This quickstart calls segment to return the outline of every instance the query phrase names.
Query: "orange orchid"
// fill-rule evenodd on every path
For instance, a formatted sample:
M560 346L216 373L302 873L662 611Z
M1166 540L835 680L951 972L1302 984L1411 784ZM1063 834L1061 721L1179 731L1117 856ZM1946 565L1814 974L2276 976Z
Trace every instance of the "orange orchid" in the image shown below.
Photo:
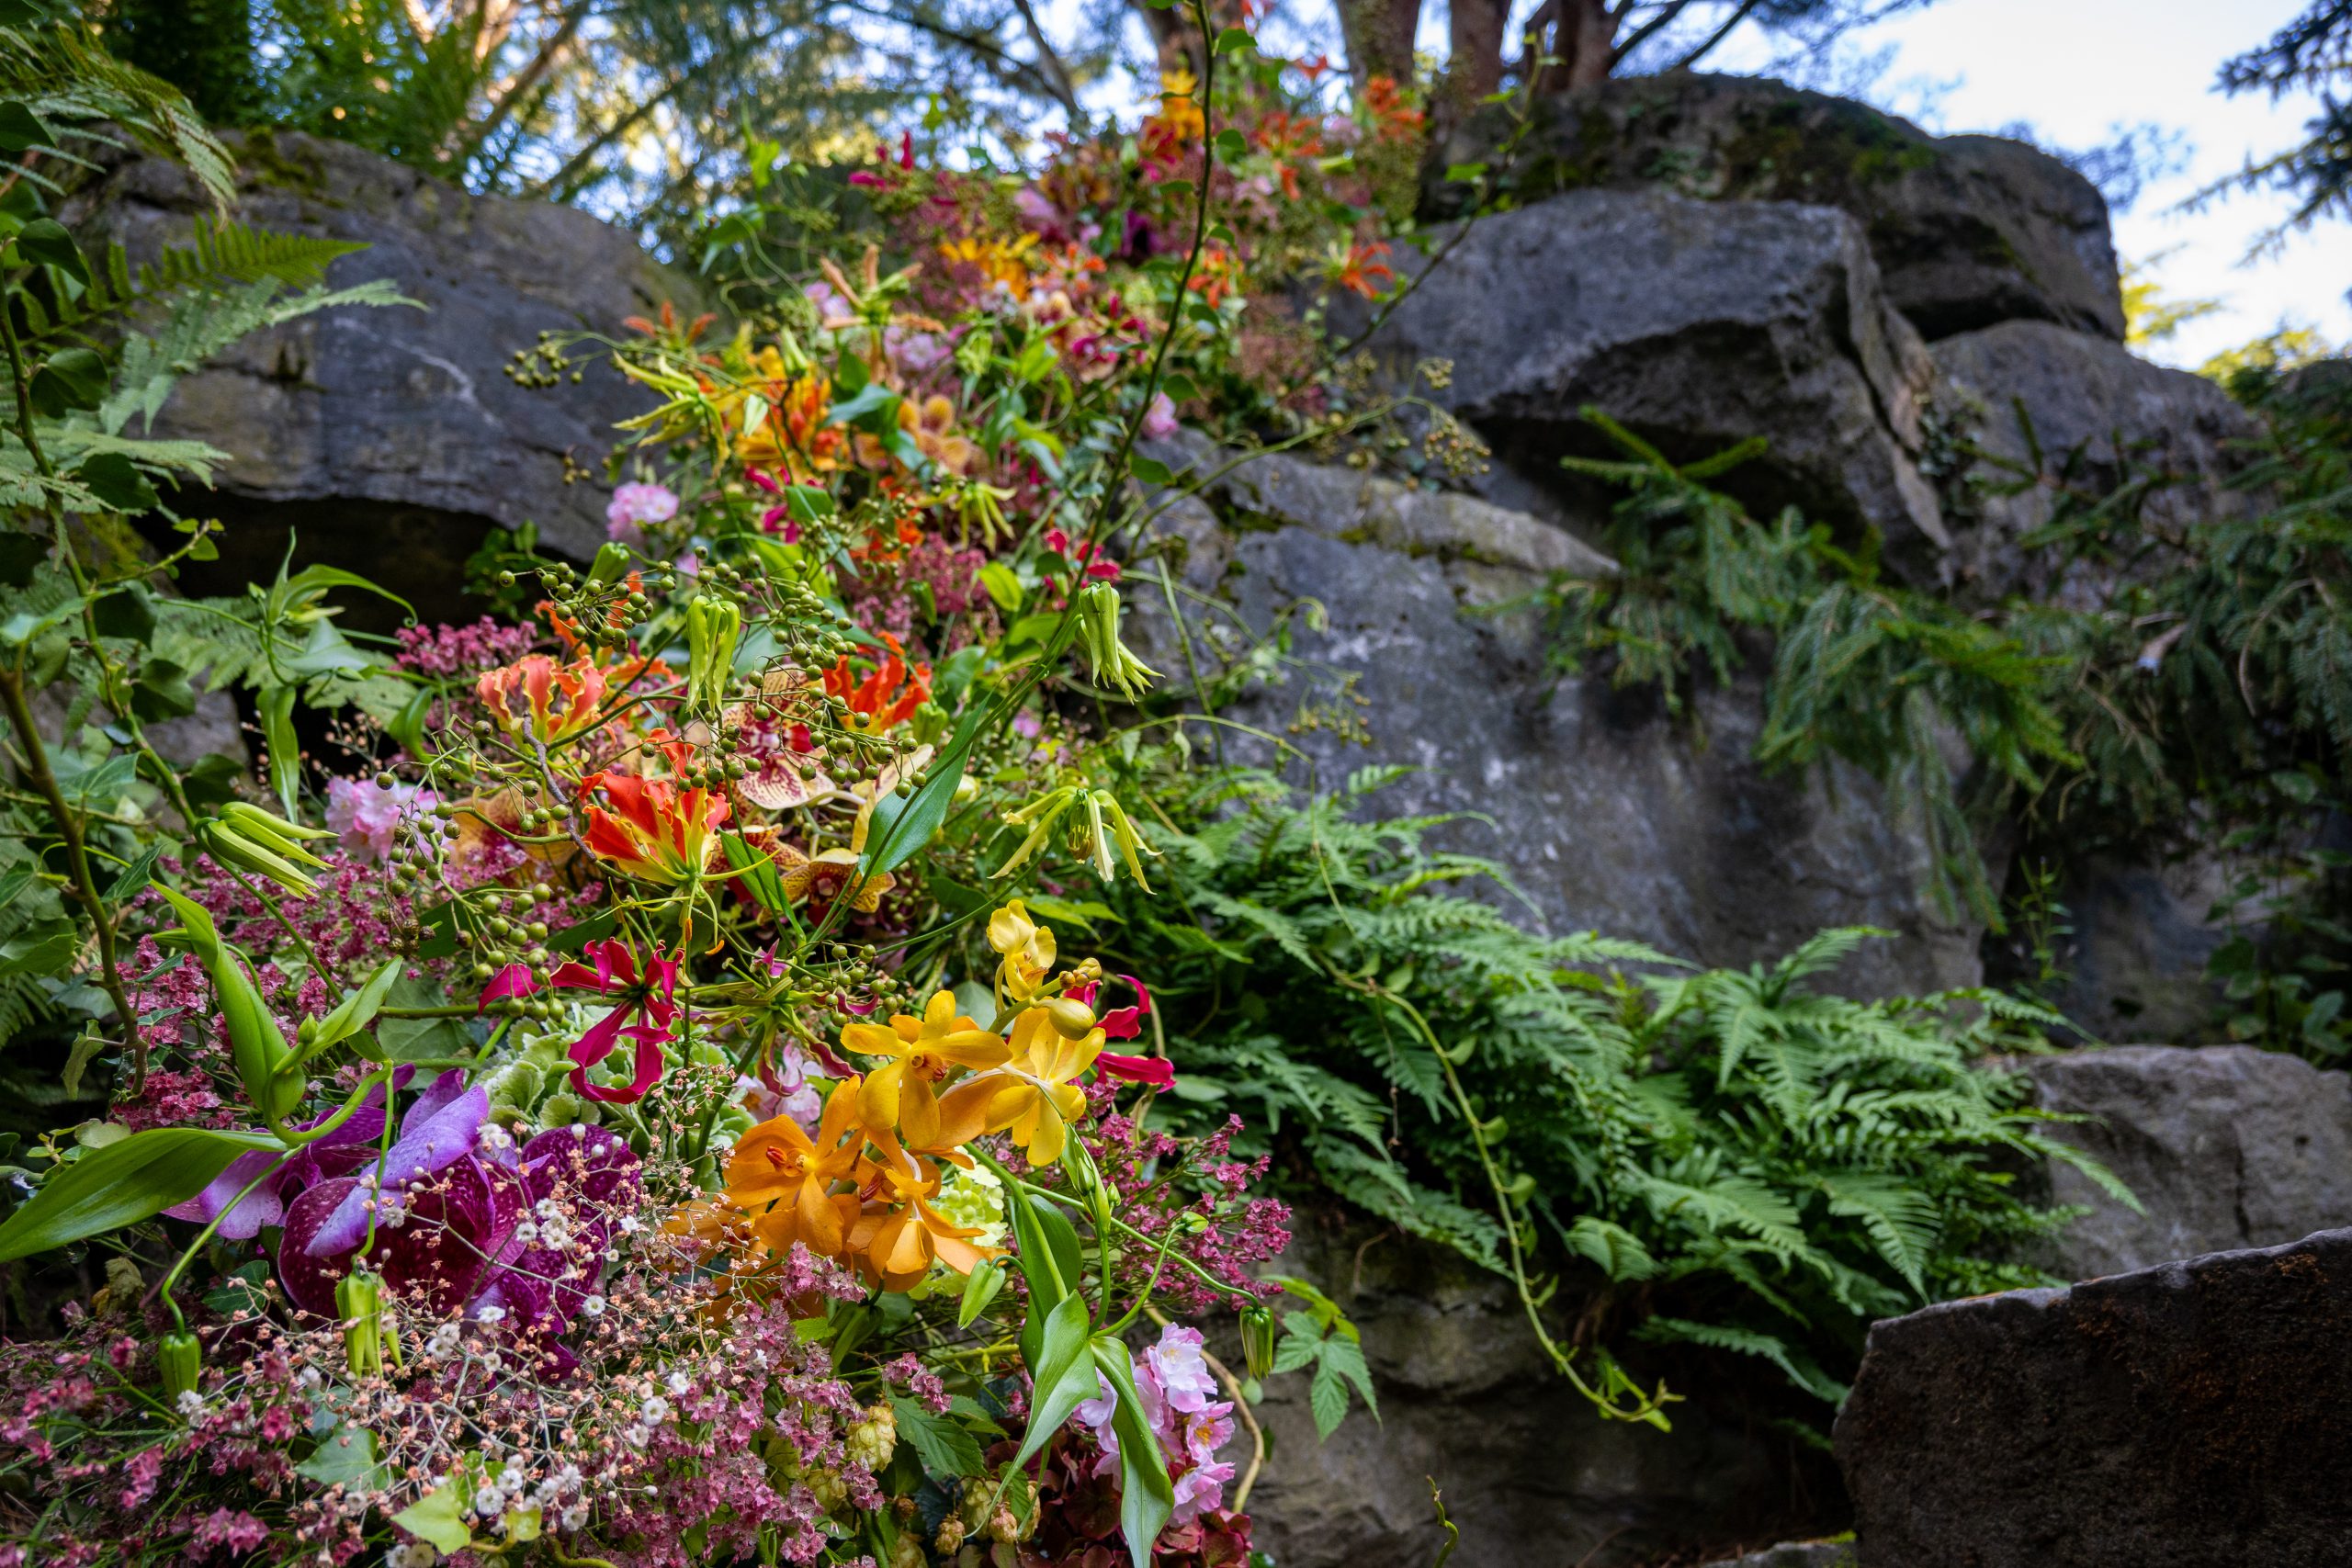
M847 433L826 424L831 405L831 381L816 370L795 374L775 346L767 345L745 355L745 377L741 384L713 391L710 404L732 435L733 455L745 464L780 469L797 481L806 482L840 467L847 452ZM752 427L744 430L741 412L755 394L765 411Z
M483 672L477 680L475 694L501 728L513 736L526 735L542 745L557 743L584 732L595 724L606 688L606 674L584 656L560 667L548 654L528 654L515 663Z
M931 665L920 662L909 669L899 639L888 633L881 634L889 655L861 681L854 679L846 655L822 677L826 694L850 707L850 727L872 735L912 717L917 708L931 698Z
M1011 1041L1011 1060L1002 1073L990 1080L997 1084L986 1111L987 1131L1011 1131L1014 1142L1025 1150L1032 1164L1042 1167L1057 1162L1067 1145L1069 1126L1083 1117L1085 1092L1073 1081L1092 1066L1106 1039L1099 1026L1074 1041L1061 1032L1048 1010L1038 1008L1024 1011L1014 1026Z
M936 1089L955 1068L986 1069L1002 1066L1010 1053L1005 1040L956 1012L955 993L943 989L932 996L922 1017L896 1014L888 1026L860 1021L843 1026L840 1039L844 1049L890 1060L866 1076L857 1102L867 1131L885 1134L902 1129L909 1145L926 1147L962 1143L978 1133L987 1102L976 1093L953 1091L944 1100ZM971 1131L963 1138L944 1137L968 1122Z
M860 1212L855 1192L834 1193L834 1184L853 1179L863 1142L856 1122L861 1081L853 1077L835 1085L827 1101L814 1139L787 1115L757 1124L740 1138L729 1154L725 1169L726 1193L729 1202L750 1213L758 1236L775 1253L786 1253L797 1241L819 1256L840 1256Z
M910 1156L893 1145L888 1151L895 1156L886 1164L868 1163L861 1167L861 1190L881 1197L888 1206L866 1211L853 1227L847 1242L861 1273L886 1290L904 1292L922 1280L935 1259L959 1274L967 1274L997 1250L975 1247L969 1238L982 1234L980 1228L957 1226L932 1205L942 1186L936 1164Z
M581 779L578 794L588 805L586 843L590 852L614 869L644 881L676 885L698 877L706 871L718 846L718 829L729 820L730 808L723 793L699 787L681 788L676 782L602 769ZM673 775L685 772L692 749L667 730L655 730L648 739L648 746L666 758Z

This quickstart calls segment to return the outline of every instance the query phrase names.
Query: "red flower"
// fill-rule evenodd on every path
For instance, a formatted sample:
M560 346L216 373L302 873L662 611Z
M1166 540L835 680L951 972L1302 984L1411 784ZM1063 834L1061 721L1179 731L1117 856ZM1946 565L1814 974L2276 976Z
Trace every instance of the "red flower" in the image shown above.
M579 987L618 998L617 1005L569 1048L571 1088L583 1098L605 1103L628 1104L640 1100L661 1078L664 1064L663 1049L679 1010L674 999L680 958L650 958L640 980L633 951L619 940L608 939L586 943L582 955L594 966L569 960L549 976L551 988ZM623 1036L635 1042L635 1070L630 1085L608 1089L589 1082L585 1070L605 1061ZM481 1002L534 993L538 987L525 966L516 964L504 969L485 987ZM640 1015L644 1022L630 1022L631 1014Z
M852 712L854 725L867 733L876 733L909 719L922 704L930 700L931 666L927 663L915 664L910 672L899 639L886 632L881 637L890 651L888 657L861 681L854 679L846 655L823 675L823 686L828 694L846 704Z
M706 870L716 849L718 829L729 818L729 807L723 794L701 788L681 789L674 782L605 770L582 777L578 789L582 799L600 796L603 804L588 806L586 844L591 852L624 873L646 881L674 884L696 877ZM692 750L667 730L655 730L648 739L649 745L665 757L673 773L684 772Z

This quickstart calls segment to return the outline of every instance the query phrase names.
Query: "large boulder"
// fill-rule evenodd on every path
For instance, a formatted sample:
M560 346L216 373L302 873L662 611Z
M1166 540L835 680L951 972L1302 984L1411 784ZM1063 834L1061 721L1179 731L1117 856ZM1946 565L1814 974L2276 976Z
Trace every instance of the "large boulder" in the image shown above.
M1769 439L1769 450L1720 481L1763 516L1788 503L1849 531L1876 527L1893 558L1913 571L1930 571L1947 542L1936 496L1917 467L1924 442L1921 411L1933 369L1917 334L1886 303L1859 224L1834 208L1778 203L1710 203L1654 192L1582 189L1478 221L1458 243L1441 241L1439 263L1413 260L1423 275L1367 344L1399 381L1424 359L1451 360L1451 378L1430 394L1491 444L1502 467L1486 480L1491 498L1565 517L1611 499L1572 480L1558 467L1563 455L1623 457L1579 412L1589 403L1683 462L1707 457L1755 435Z
M2124 1568L2259 1563L2267 1568L2335 1568L2352 1540L2352 1493L2343 1472L2352 1428L2352 1231L2333 1230L2272 1248L2223 1252L2056 1290L2014 1292L1936 1306L1872 1325L1858 1382L1836 1421L1836 1449L1853 1505L1860 1568Z
M1294 615L1295 678L1257 694L1234 716L1290 736L1293 776L1329 787L1366 762L1405 763L1418 770L1376 798L1391 814L1462 813L1440 836L1448 847L1499 860L1555 931L1598 930L1705 963L1740 964L1778 955L1826 926L1876 925L1895 934L1850 958L1838 983L1864 993L1921 992L1977 981L1977 928L1945 920L1925 894L1928 851L1866 775L1842 768L1829 775L1766 774L1749 758L1763 719L1758 680L1702 689L1685 718L1594 673L1561 678L1546 667L1539 618L1524 603L1555 571L1602 572L1610 563L1555 526L1473 499L1417 491L1350 470L1268 456L1248 463L1161 521L1182 544L1185 582L1224 607L1198 616L1193 658L1243 654L1218 632L1223 613L1263 633L1302 599L1320 602L1320 629ZM1156 617L1144 620L1148 659L1162 671L1184 671L1184 652ZM1225 458L1169 448L1166 457L1212 473Z
M2034 1083L2040 1105L2094 1120L2051 1127L2051 1134L2095 1156L2130 1188L2144 1210L2135 1213L2070 1167L2055 1164L2049 1172L2052 1201L2090 1210L2052 1242L2043 1266L2064 1278L2082 1279L2148 1268L2166 1259L2282 1243L2322 1230L2352 1225L2352 1074L2318 1069L2300 1058L2242 1045L2205 1047L2130 1046L2023 1059L2015 1065Z
M2252 415L2210 378L2144 361L2119 344L2042 321L2019 321L1942 339L1930 349L1940 381L1934 402L1946 434L1966 457L1959 489L1946 493L1945 517L1956 540L1951 570L1963 587L1986 597L2022 592L2041 597L2098 592L2098 581L2059 582L2019 545L2023 535L2050 524L2063 504L2083 510L2132 484L2143 518L2159 529L2244 513L2259 504L2259 495L2232 483L2251 463L2260 426Z
M1599 1417L1542 1356L1508 1282L1476 1269L1450 1252L1326 1210L1301 1211L1283 1268L1328 1289L1357 1324L1381 1405L1377 1423L1358 1410L1326 1441L1318 1439L1300 1379L1276 1379L1258 1410L1273 1453L1249 1504L1258 1546L1286 1568L1428 1568L1445 1541L1430 1498L1434 1483L1462 1538L1453 1561L1469 1565L1612 1568L1732 1542L1769 1540L1797 1526L1798 1474L1818 1486L1804 1445L1692 1402L1674 1405L1672 1432Z
M219 562L186 574L199 592L273 576L290 528L300 536L300 560L323 560L367 573L439 614L454 614L463 562L492 527L536 523L544 544L583 558L604 539L601 469L617 421L644 410L645 395L600 361L549 389L526 388L506 375L513 353L535 347L542 331L619 333L624 319L692 294L649 259L632 237L575 209L470 194L349 145L294 133L257 133L233 141L241 167L238 219L261 228L367 243L331 266L331 284L385 276L424 309L346 307L253 335L175 390L154 434L209 442L231 454L214 496L187 498L187 505L230 523ZM69 202L66 217L84 231L120 241L136 259L187 239L209 203L185 169L165 160L134 157L105 170Z
M2014 320L2039 320L2120 341L2125 326L2106 201L2091 182L2062 162L2023 142L1993 136L1937 137L1860 103L1804 91L1770 79L1679 73L1613 80L1587 90L1538 101L1508 172L1521 201L1577 188L1665 189L1702 198L1815 203L1840 208L1861 223L1891 302L1930 339ZM1511 105L1476 117L1450 138L1430 168L1493 160L1517 110ZM1424 204L1434 216L1454 217L1469 187L1432 180Z

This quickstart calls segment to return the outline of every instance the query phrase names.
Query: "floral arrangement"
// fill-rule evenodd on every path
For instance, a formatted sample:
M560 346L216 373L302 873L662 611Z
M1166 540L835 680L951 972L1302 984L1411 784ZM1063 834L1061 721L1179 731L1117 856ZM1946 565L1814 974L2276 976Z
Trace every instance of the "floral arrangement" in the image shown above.
M1241 1563L1250 1553L1247 1491L1265 1453L1248 1406L1279 1357L1264 1265L1286 1246L1286 1212L1231 1148L1239 1122L1174 1136L1154 1103L1178 1088L1145 976L1083 953L1095 882L1150 894L1154 855L1126 772L1155 680L1121 630L1154 465L1136 448L1248 384L1258 410L1321 418L1303 354L1253 346L1245 284L1301 266L1290 194L1340 154L1412 130L1407 106L1335 125L1260 105L1245 136L1208 124L1216 61L1246 55L1246 34L1125 141L1072 144L1017 188L913 164L910 141L861 175L888 225L776 287L728 336L665 310L617 343L548 340L517 356L517 378L552 378L601 351L654 395L610 469L609 544L585 567L509 549L488 556L482 585L504 613L467 626L410 626L382 649L340 630L324 593L355 581L313 569L236 601L171 601L148 565L100 570L57 527L32 581L65 609L8 645L12 719L48 635L131 737L98 815L55 783L105 764L98 728L54 749L28 716L14 726L62 853L14 876L57 908L58 996L86 1018L72 1072L110 1076L107 1112L26 1151L0 1259L85 1258L105 1284L62 1292L62 1337L0 1344L0 1565L179 1561L481 1562ZM258 780L202 779L161 761L123 684L169 634L235 647L266 746ZM1369 294L1387 279L1374 244L1351 239L1329 257L1333 279ZM1180 1316L1234 1321L1244 1353L1229 1369ZM135 599L164 630L123 649L117 599ZM329 744L306 746L297 712L330 716Z

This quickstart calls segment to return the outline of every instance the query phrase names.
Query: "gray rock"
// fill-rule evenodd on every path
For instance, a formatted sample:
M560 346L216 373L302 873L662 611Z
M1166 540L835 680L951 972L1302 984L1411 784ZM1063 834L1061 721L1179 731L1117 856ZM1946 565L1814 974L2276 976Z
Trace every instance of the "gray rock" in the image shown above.
M1675 1405L1673 1432L1600 1419L1545 1362L1506 1283L1435 1247L1320 1210L1302 1211L1282 1268L1326 1288L1358 1324L1382 1408L1377 1425L1358 1410L1327 1441L1318 1441L1300 1379L1274 1379L1260 1409L1273 1454L1249 1504L1257 1545L1285 1568L1427 1568L1444 1540L1429 1496L1433 1481L1463 1538L1452 1562L1467 1565L1608 1568L1721 1542L1766 1539L1800 1522L1788 1517L1796 1444L1713 1414L1696 1401Z
M201 592L274 574L288 526L301 534L303 557L359 570L451 614L463 561L491 526L536 522L548 546L584 558L604 539L602 460L616 438L613 423L647 407L644 394L600 362L576 385L526 389L503 373L513 352L535 346L541 331L619 333L623 318L692 293L648 259L632 238L572 208L474 196L356 148L290 132L239 139L241 219L260 227L365 242L371 247L333 264L333 284L385 276L426 309L347 309L313 315L251 338L176 389L155 434L207 441L231 454L215 496L189 502L232 524L219 563L187 578ZM76 228L120 240L136 258L186 240L207 203L183 168L160 159L134 158L108 169L68 206Z
M1945 1304L1873 1325L1857 1382L1835 1426L1837 1452L1853 1504L1860 1568L2136 1568L2260 1563L2266 1568L2338 1568L2352 1540L2352 1490L2344 1483L2352 1425L2352 1231L2332 1230L2276 1248L2220 1253L2056 1290L2015 1292Z
M1871 923L1896 933L1849 959L1838 982L1861 993L1918 992L1974 982L1981 974L1974 927L1943 919L1923 894L1928 862L1920 837L1891 816L1872 781L1857 773L1766 776L1748 758L1762 720L1758 681L1702 690L1687 722L1593 674L1555 681L1545 667L1537 616L1522 604L1553 569L1607 570L1607 562L1555 528L1474 501L1411 491L1350 472L1262 457L1160 521L1164 532L1183 541L1186 584L1215 605L1194 616L1196 660L1219 651L1218 618L1231 615L1261 632L1289 613L1300 670L1232 715L1288 736L1307 758L1293 776L1330 786L1369 761L1402 762L1420 770L1376 796L1375 809L1393 814L1463 813L1441 841L1503 863L1552 931L1596 930L1713 964L1772 958L1826 926ZM1146 655L1161 671L1186 668L1165 623L1143 618ZM1326 620L1314 631L1293 606L1318 600Z
M1684 462L1762 434L1770 449L1720 481L1763 516L1788 503L1845 528L1877 527L1906 570L1928 571L1947 542L1936 496L1917 466L1922 446L1921 403L1933 370L1917 333L1886 305L1859 225L1835 209L1773 203L1712 204L1653 192L1583 190L1481 220L1392 312L1369 346L1397 378L1425 357L1452 361L1451 384L1430 393L1487 440L1510 472L1493 477L1492 495L1518 506L1546 494L1565 512L1609 499L1573 484L1557 464L1563 455L1623 457L1578 412L1592 404Z
M1967 493L1945 507L1955 540L1952 574L1987 597L2023 592L2038 597L2080 597L2101 586L2089 581L2060 583L2018 543L2022 536L2049 523L2064 495L2086 502L2103 498L2131 480L2148 485L2142 515L2154 525L2174 525L2249 511L2259 496L2231 482L2247 465L2259 427L2254 417L2207 378L2153 365L2117 344L2042 321L2015 321L1938 341L1930 351L1942 381L1934 402L1948 432L1974 454L1973 467L1961 478Z
M2207 963L2230 936L2230 920L2214 917L2216 908L2231 913L2232 870L2218 855L2206 852L2166 863L2150 864L2113 855L2090 856L2070 870L2060 892L2069 930L2059 951L2064 977L2052 1003L2095 1040L2154 1039L2188 1044L2212 1040L2225 1000L2222 987L2207 975ZM2259 924L2260 909L2239 911L2249 924Z
M2146 1211L2136 1214L2067 1166L2051 1168L2052 1199L2092 1210L2057 1238L2044 1266L2065 1278L2082 1279L2147 1268L2166 1259L2276 1244L2352 1224L2352 1075L2316 1068L2300 1058L2242 1045L2204 1047L2131 1046L2023 1059L2015 1066L2035 1083L2039 1102L2049 1109L2094 1115L2096 1122L2052 1127L2052 1134L2092 1155L2129 1185Z
M1537 101L1534 120L1510 168L1522 201L1577 187L1662 188L1702 198L1806 202L1841 208L1861 222L1891 301L1929 339L2014 320L2041 320L2120 341L2124 331L2117 264L2104 197L2083 175L2024 142L1989 136L1931 137L1912 124L1851 101L1793 88L1771 79L1682 73L1611 80L1592 89ZM1511 113L1498 107L1456 131L1430 169L1491 158ZM1425 204L1437 216L1455 217L1465 187L1431 184Z

